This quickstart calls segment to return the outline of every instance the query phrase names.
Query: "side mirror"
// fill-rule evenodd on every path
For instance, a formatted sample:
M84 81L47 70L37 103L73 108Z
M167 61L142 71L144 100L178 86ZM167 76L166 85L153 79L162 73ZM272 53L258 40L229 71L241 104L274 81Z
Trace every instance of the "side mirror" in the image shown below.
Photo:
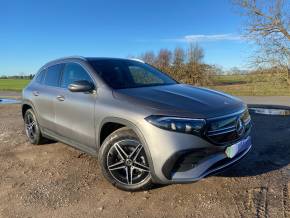
M68 89L72 92L88 92L93 90L94 89L94 85L90 82L85 80L78 80L80 81L76 81L72 83L68 86Z

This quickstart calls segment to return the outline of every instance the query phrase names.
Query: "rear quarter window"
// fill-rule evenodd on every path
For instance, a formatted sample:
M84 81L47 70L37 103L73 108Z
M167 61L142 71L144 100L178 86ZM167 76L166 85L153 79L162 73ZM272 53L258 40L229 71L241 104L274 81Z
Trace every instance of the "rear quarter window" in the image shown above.
M46 70L42 70L42 71L38 73L35 79L35 82L41 84L43 81L45 74Z

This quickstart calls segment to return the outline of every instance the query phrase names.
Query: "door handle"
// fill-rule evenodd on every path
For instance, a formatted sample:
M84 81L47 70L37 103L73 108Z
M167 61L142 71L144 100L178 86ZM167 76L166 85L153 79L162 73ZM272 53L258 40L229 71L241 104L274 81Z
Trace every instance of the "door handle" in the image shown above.
M65 100L65 97L61 95L58 95L56 98L58 99L56 100L63 101Z
M39 96L39 92L37 91L33 91L33 95L35 96Z

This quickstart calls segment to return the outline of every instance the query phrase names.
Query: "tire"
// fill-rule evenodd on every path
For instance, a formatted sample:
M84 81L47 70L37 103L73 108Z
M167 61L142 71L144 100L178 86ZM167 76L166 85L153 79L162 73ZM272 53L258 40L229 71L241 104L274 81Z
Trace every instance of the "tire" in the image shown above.
M137 136L133 131L128 128L124 127L119 129L112 133L106 138L101 146L99 153L99 163L104 176L111 184L122 190L129 191L136 191L145 190L150 188L152 184L152 180L148 160L144 148Z
M38 145L43 144L47 140L42 136L40 128L33 110L32 109L28 109L25 113L24 118L24 124L26 136L27 136L31 144Z

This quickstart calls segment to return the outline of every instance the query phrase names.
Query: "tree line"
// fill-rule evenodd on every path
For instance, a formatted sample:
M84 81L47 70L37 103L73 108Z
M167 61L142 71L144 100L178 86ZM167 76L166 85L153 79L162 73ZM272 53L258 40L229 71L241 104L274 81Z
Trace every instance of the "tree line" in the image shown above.
M161 49L156 53L152 51L147 51L140 55L134 58L140 59L149 64L167 73L175 79L183 83L186 83L198 85L207 85L212 83L212 75L222 73L222 70L217 66L204 63L204 57L205 53L203 48L197 44L192 43L185 49L181 47L176 47L175 49L171 50L164 48Z
M2 75L1 74L0 79L29 79L31 80L34 76L34 74L32 74L26 75L23 74L19 75L10 75L12 76Z

